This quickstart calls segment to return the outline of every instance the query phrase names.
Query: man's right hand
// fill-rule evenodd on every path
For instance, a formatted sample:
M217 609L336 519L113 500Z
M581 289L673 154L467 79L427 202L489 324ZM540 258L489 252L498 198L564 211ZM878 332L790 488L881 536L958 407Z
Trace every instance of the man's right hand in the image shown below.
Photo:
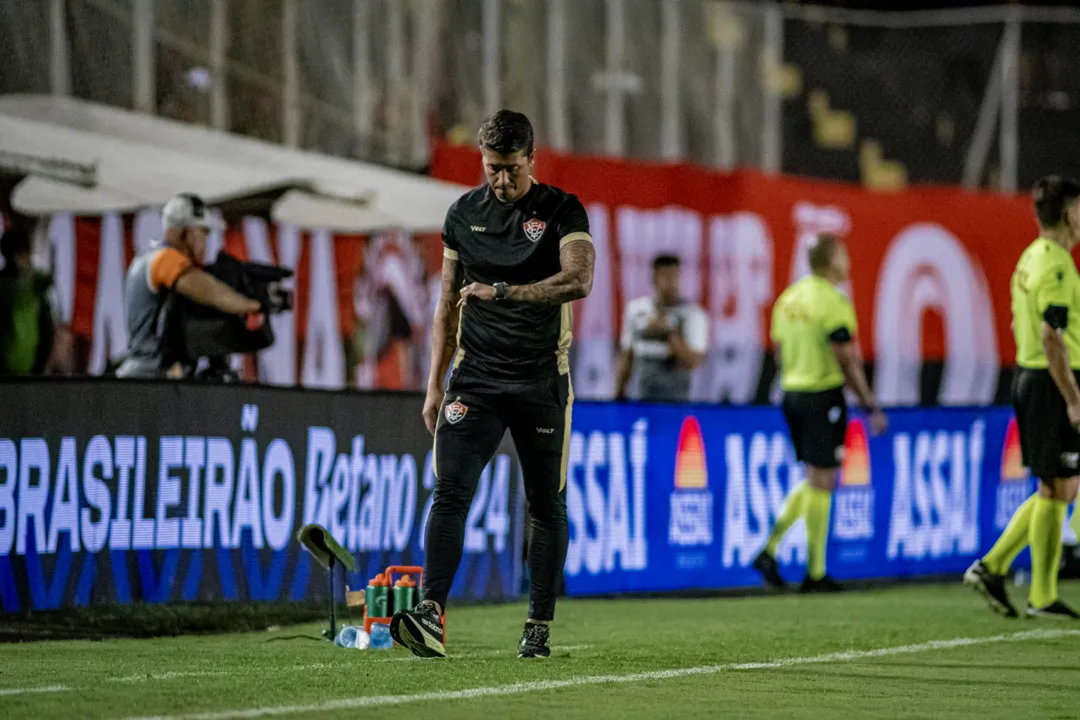
M670 339L672 332L672 328L668 326L663 317L657 313L650 316L646 326L642 331L642 338L649 340L660 340L662 341Z
M1071 404L1067 406L1067 413L1070 425L1080 433L1080 403L1076 404Z
M426 426L429 432L434 435L439 415L444 399L444 392L440 389L429 389L427 393L422 414Z

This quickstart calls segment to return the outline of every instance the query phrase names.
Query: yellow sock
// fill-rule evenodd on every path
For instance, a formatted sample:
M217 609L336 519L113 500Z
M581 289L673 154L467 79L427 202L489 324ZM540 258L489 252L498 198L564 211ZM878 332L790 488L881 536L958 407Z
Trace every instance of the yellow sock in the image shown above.
M1039 496L1033 494L1017 509L999 538L995 544L982 560L990 572L1001 575L1006 573L1014 559L1028 543L1029 537L1029 527L1035 499Z
M1077 501L1073 508L1073 512L1070 523L1072 529L1077 538L1077 542L1080 543L1080 501Z
M788 496L772 529L764 550L769 554L775 556L779 544L790 527L797 519L803 515L805 500L805 491L808 486L804 480Z
M1036 608L1044 608L1058 599L1057 588L1057 580L1062 551L1062 542L1061 531L1068 505L1063 502L1036 496L1030 524L1030 540L1032 561L1032 579L1029 598L1032 606Z
M808 574L811 579L821 579L826 574L826 552L832 496L831 492L806 486L805 514L807 533L808 555Z

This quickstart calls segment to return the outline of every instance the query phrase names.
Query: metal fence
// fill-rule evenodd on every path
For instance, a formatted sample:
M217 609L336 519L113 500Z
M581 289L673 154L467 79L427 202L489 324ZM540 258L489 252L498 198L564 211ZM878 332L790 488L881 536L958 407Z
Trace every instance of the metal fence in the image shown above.
M433 136L471 142L481 117L501 105L521 109L535 120L542 145L571 152L689 161L721 168L741 166L851 180L885 188L909 181L956 183L1013 190L1076 158L1080 131L1073 120L1080 90L1080 11L1005 7L931 12L871 13L794 5L704 0L7 0L0 4L0 46L10 49L0 70L0 92L60 93L311 149L417 169L425 166Z

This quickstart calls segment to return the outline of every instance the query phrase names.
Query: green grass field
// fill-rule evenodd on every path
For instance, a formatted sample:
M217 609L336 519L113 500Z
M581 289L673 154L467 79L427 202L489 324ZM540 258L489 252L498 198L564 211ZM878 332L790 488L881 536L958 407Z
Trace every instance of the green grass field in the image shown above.
M779 717L788 718L1080 718L1080 624L1001 619L991 614L973 593L958 586L913 586L829 596L688 600L562 601L553 635L555 655L548 661L518 661L514 651L524 613L523 605L452 610L448 628L451 659L420 662L403 651L343 651L324 642L283 638L301 633L316 635L320 626L310 625L256 633L143 640L55 641L0 646L0 718L221 718L299 717L322 718L500 718L517 716L571 718ZM1063 597L1080 606L1080 583L1064 584Z

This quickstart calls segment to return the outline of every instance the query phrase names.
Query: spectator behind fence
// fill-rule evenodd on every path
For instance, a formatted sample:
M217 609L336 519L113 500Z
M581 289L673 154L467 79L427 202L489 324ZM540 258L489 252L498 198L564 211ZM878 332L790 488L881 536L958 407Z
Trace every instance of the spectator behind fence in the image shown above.
M57 309L51 277L34 269L32 265L32 237L25 227L17 225L5 232L0 240L0 251L5 263L0 273L0 375L40 375L48 371L56 337L56 314Z
M159 320L169 292L174 290L194 302L217 309L224 313L242 316L260 313L260 303L237 292L199 267L200 258L204 257L208 233L216 223L202 199L192 194L181 194L168 201L162 212L164 240L136 257L128 271L125 290L128 318L129 354L117 371L117 377L133 378L178 377L177 369L166 367L159 329Z
M637 389L636 397L643 401L677 403L688 402L691 382L691 373L704 359L708 341L708 317L701 307L682 299L680 291L680 260L673 255L659 255L653 261L654 295L637 298L627 304L623 317L620 358L616 378L616 397L621 400L626 398L636 367Z

